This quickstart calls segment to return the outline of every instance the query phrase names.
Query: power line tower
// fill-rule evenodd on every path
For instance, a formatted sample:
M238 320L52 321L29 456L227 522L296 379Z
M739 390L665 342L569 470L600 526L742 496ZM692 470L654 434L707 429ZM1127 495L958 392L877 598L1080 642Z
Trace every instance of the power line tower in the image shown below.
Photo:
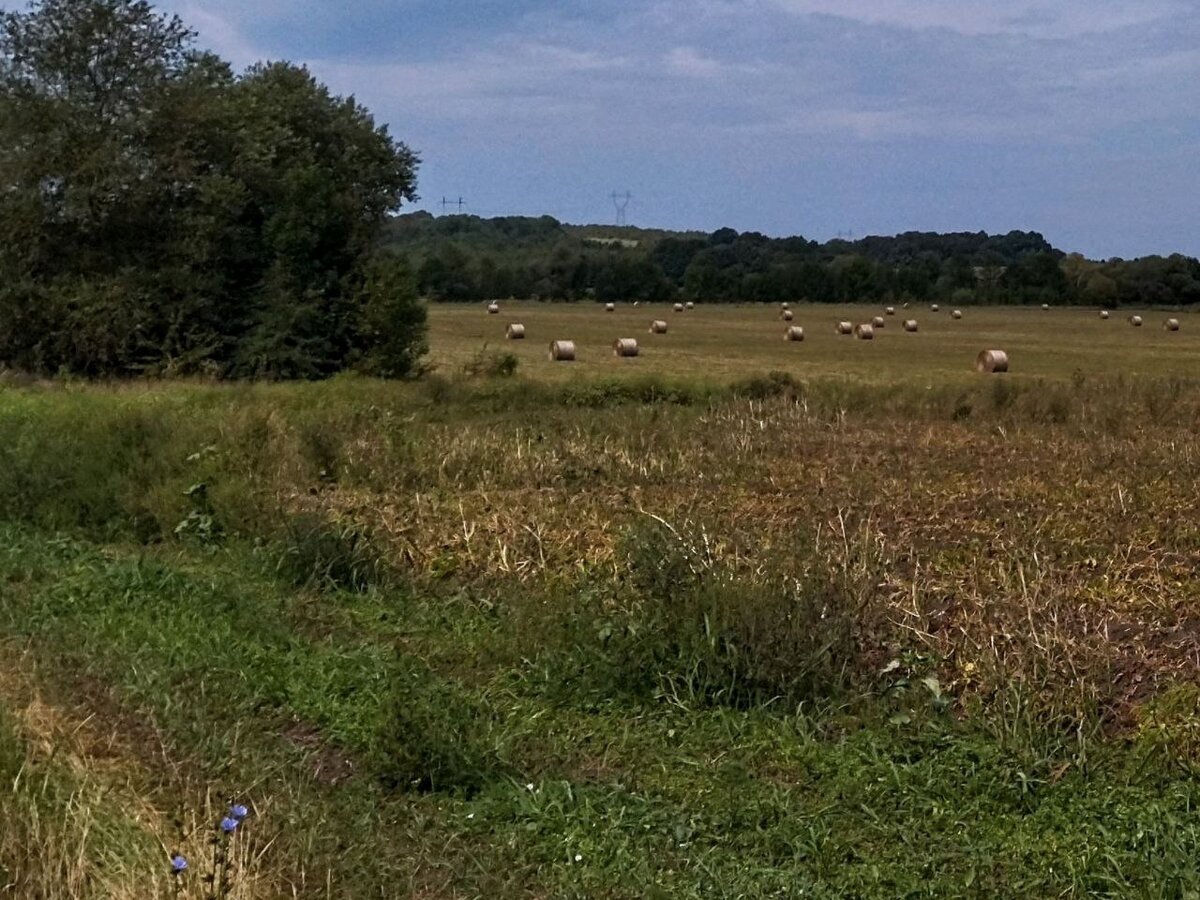
M459 214L461 214L465 205L466 205L465 201L461 196L456 200L449 200L445 197L442 198L441 204L443 211L444 215L449 207L456 207Z
M632 198L631 192L627 191L623 194L619 194L614 190L610 196L616 209L616 225L622 226L627 224L627 209Z
M851 241L854 239L854 233L851 229L846 231L838 231L836 236L839 239Z

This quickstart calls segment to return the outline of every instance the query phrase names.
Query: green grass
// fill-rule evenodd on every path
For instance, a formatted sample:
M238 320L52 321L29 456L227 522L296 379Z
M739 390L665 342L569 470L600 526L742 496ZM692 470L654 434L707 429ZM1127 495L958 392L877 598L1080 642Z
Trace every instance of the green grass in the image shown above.
M1154 343L1191 337L1139 332L1129 372L1056 369L1004 379L938 377L936 366L894 383L826 361L818 378L767 358L728 359L698 377L682 368L619 369L597 357L607 377L562 379L542 360L525 359L515 377L486 366L409 385L350 378L317 385L37 385L0 391L0 769L10 785L0 812L0 868L16 896L131 898L168 895L167 850L181 847L202 861L207 833L229 799L251 804L235 897L600 897L1195 896L1200 742L1194 572L1197 388ZM605 316L600 309L545 307L561 317ZM1015 322L1079 314L1011 311ZM1062 355L1092 353L1083 339ZM206 896L196 877L183 896Z
M0 575L11 586L2 624L8 634L28 639L55 671L102 682L123 707L154 723L194 792L200 784L255 801L281 886L307 870L337 884L343 896L372 896L381 883L403 892L428 877L444 896L640 897L781 896L946 896L963 894L1177 896L1200 887L1194 862L1200 830L1194 816L1200 784L1160 770L1134 745L1097 746L1086 763L1072 754L1044 759L1027 747L1004 748L976 726L933 709L924 690L912 698L913 717L874 720L831 709L681 707L661 700L569 702L535 673L507 665L505 623L467 598L433 600L385 593L329 596L317 612L262 574L254 554L232 549L197 558L106 549L7 529ZM495 721L477 734L504 769L430 795L390 783L377 739L392 726L380 718L390 682L417 660L443 680L440 702L451 696L487 707ZM298 744L287 736L310 733L302 722L356 764L333 783L302 775L327 750ZM156 783L145 800L162 803L179 784ZM468 736L462 732L425 737L455 744ZM150 884L152 856L141 874ZM409 713L435 717L437 707Z

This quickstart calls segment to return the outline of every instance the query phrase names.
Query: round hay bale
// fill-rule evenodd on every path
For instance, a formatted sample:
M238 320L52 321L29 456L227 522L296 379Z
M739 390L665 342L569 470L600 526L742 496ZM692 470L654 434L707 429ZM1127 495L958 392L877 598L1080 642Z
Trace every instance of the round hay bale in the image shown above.
M499 305L495 303L492 303L487 306L487 310L488 314L494 315L499 313L500 309Z
M654 334L666 334L668 330L667 322L662 320L655 320L651 322L649 329L649 333Z
M632 304L634 308L638 308L640 305L640 301L636 301Z
M931 304L930 308L931 312L935 313L940 311L940 308L938 304Z
M873 340L874 336L874 328L872 324L868 323L863 323L855 326L854 333L857 339L862 340Z
M804 340L804 329L800 326L790 326L785 330L784 339L789 342L799 342Z
M1104 320L1108 320L1110 317L1110 313L1106 310L1101 310L1099 314L1100 319Z
M615 303L605 303L605 311L610 312L615 312Z
M780 306L782 310L786 310L789 309L789 303L787 302L781 302Z
M784 309L781 313L781 319L786 322L791 322L794 318L794 314L789 310Z
M981 373L1003 373L1008 371L1009 361L1007 354L1001 350L986 350L979 353L976 362L976 370Z
M836 324L836 333L843 336L852 334L854 329L853 327L853 323L846 321L842 321Z
M525 326L520 323L509 323L506 328L506 339L511 340L522 340L526 337L525 330Z
M688 301L685 305L685 309L690 311L694 309L695 305L693 301Z
M1143 324L1143 320L1141 316L1137 315L1132 315L1129 319L1129 323L1134 327L1141 327Z
M885 314L888 316L895 316L895 308L891 306L885 307Z
M576 349L573 341L560 340L552 342L549 346L549 358L553 361L574 361L576 357Z
M1164 323L1164 330L1173 332L1180 330L1180 321L1175 318L1168 318Z
M1050 308L1049 304L1048 304L1043 303L1041 307L1043 311L1048 311Z
M632 338L623 338L615 340L613 346L614 356L621 358L626 358L637 357L639 354L639 349L637 341Z
M916 320L909 319L904 322L904 330L909 333L914 333L918 332L919 326Z
M884 328L886 323L884 317L878 316L873 318L872 323L873 327L878 329L880 328Z
M954 309L951 314L952 318L957 320L962 319L963 315L961 310Z
M910 307L910 303L906 301L907 302L904 302L902 307L903 309L907 309Z
M681 303L675 303L673 308L676 313L684 312L684 305Z

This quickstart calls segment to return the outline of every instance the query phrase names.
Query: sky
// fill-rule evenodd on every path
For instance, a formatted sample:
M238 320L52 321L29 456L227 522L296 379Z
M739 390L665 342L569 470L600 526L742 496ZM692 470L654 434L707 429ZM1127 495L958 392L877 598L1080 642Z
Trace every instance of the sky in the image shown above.
M549 215L575 223L615 222L613 192L632 194L626 215L632 225L710 231L720 227L818 239L909 231L1039 231L1058 247L1098 258L1179 252L1200 256L1200 0L506 0L163 0L159 8L178 13L199 33L200 43L241 67L272 58L302 62L338 93L354 95L422 158L416 207L440 213L442 197L467 201L463 211L479 215Z

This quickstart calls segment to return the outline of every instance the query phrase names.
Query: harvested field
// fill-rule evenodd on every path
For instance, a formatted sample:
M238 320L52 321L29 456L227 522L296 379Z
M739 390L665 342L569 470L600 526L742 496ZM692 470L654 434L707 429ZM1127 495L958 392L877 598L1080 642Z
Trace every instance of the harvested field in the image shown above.
M1078 371L1086 376L1125 374L1191 377L1200 348L1200 329L1186 325L1192 314L1172 314L1184 323L1182 330L1169 336L1159 328L1113 328L1091 308L969 308L961 321L942 314L922 317L918 335L906 335L900 327L881 329L870 346L838 339L834 327L838 321L869 322L880 313L880 307L790 303L794 324L806 328L805 354L798 356L777 338L778 306L701 304L684 317L672 315L670 304L619 305L613 314L597 315L598 304L504 303L505 311L539 335L570 334L578 345L580 363L567 369L547 365L536 342L512 349L522 361L522 374L536 380L569 380L583 373L594 378L620 374L621 368L606 351L614 333L643 334L650 319L670 320L671 342L645 348L638 372L690 378L697 374L722 383L773 369L803 378L842 377L870 382L941 385L948 379L970 380L979 347L1003 347L1022 363L1017 377L1069 378ZM453 373L487 344L494 345L504 341L503 323L479 314L477 306L445 304L430 309L432 361L443 373Z

